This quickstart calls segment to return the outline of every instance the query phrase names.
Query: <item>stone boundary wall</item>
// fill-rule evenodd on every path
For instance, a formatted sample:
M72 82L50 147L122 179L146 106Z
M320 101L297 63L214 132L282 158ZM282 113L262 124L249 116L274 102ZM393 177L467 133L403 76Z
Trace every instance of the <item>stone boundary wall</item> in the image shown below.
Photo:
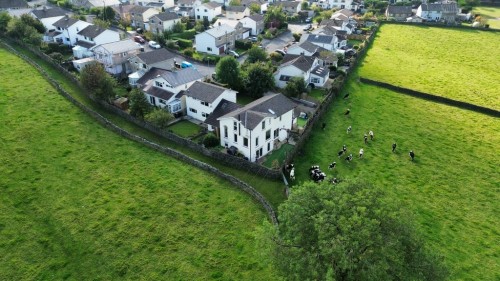
M495 117L500 117L500 111L495 110L490 108L480 106L465 102L459 101L436 95L428 93L417 91L383 82L378 81L362 77L360 77L359 80L364 83L384 88L403 94L435 102L468 110L488 115Z
M269 202L257 191L249 185L233 176L229 175L214 167L201 161L195 159L181 153L170 148L162 146L136 135L130 133L114 124L103 116L84 105L78 101L61 87L57 81L52 78L35 62L28 57L18 52L7 43L0 40L1 43L12 52L29 63L39 71L42 75L59 93L73 104L92 117L98 122L105 127L121 136L137 142L187 163L214 174L230 182L248 194L264 208L272 222L276 225L278 222L277 216L275 211Z

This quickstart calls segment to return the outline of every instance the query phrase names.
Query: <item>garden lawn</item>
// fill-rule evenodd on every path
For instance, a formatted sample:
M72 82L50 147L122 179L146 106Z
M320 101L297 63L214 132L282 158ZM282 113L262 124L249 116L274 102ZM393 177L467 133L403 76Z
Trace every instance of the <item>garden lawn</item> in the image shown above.
M387 191L390 198L397 201L414 213L425 240L431 248L445 257L445 262L451 273L450 280L499 280L500 246L498 242L500 231L499 217L500 211L500 180L499 176L500 156L500 120L492 117L418 99L368 85L350 82L345 90L351 93L349 99L345 100L340 98L333 103L331 109L320 123L325 122L329 125L325 131L316 126L301 157L295 159L297 183L308 181L308 167L318 164L331 180L334 176L341 179L358 177L381 187ZM349 153L353 153L354 161L348 163L337 155L343 144L347 145ZM363 136L373 129L375 139L364 145ZM415 162L410 161L408 154L411 149L416 153ZM328 171L328 164L337 161L337 168ZM364 148L364 159L358 159L359 148ZM397 143L396 153L390 152L393 141ZM352 131L348 136L345 129L352 124ZM348 107L352 111L347 118L344 113Z
M219 178L131 141L124 139L101 126L62 97L31 67L20 59L0 48L0 78L10 83L0 83L0 211L0 280L197 280L203 279L246 280L272 280L276 278L273 270L260 262L261 258L254 241L253 231L266 217L264 211L244 193Z
M266 158L263 164L263 166L265 166L269 168L273 168L273 162L274 160L278 160L280 166L282 165L285 158L288 152L292 150L295 147L291 145L286 143L279 148L279 149L272 151L272 153L265 156Z
M198 125L193 123L186 120L182 120L182 121L176 123L168 127L168 130L170 130L175 134L177 135L185 138L193 136L197 134L201 131L202 128Z
M453 28L446 28L392 24L383 24L379 29L372 47L368 51L360 70L360 76L396 85L490 108L500 110L500 49L500 32L483 31Z
M474 7L473 10L473 14L477 14L481 15L482 18L486 18L487 20L487 24L489 24L491 28L500 29L500 7L488 7L482 6L484 7Z

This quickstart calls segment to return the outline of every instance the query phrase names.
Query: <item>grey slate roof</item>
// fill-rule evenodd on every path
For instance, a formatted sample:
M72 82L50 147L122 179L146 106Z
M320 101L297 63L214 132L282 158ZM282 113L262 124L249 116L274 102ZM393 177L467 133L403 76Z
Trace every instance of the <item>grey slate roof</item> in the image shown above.
M23 0L1 0L0 3L0 9L19 8L27 8L28 6L27 2Z
M323 43L329 44L333 42L333 35L323 35L313 34L309 34L307 38L306 37L306 41L312 42Z
M156 17L162 21L166 21L178 19L180 18L176 13L170 12L163 12L165 13L160 13L153 16L154 17Z
M244 12L247 7L243 6L226 6L226 11L237 12Z
M448 2L444 3L436 3L424 4L426 3L421 4L421 7L422 11L436 11L441 12L458 13L458 7L456 2Z
M161 49L156 49L152 51L148 52L144 52L137 55L138 58L142 61L147 64L150 64L163 61L174 58L177 56L175 53L171 52L164 48L159 48Z
M194 81L203 78L203 77L196 69L192 68L186 68L175 71L172 71L153 67L138 80L137 83L143 85L147 84L148 81L155 78L160 77L164 79L171 85L174 87Z
M229 90L229 89L212 84L209 83L196 81L196 82L191 85L186 91L186 95L197 99L200 100L211 103L215 101L224 91Z
M56 8L52 8L48 9L49 8L33 10L32 13L39 19L54 17L62 16L66 15L66 12L62 9L59 7L54 7Z
M91 43L80 40L81 41L76 42L76 45L89 49L94 46L96 45L93 43Z
M239 104L228 101L224 99L221 100L221 101L210 115L205 119L204 123L211 125L214 127L219 127L219 123L218 118L227 114L242 107Z
M80 35L91 38L95 38L96 37L105 31L107 30L99 27L100 26L93 25L89 25L77 33Z
M389 5L387 8L387 13L390 14L412 14L412 7L410 6L397 6Z
M142 88L142 90L148 94L152 96L154 96L164 100L167 101L172 97L174 96L174 93L171 92L163 89L161 88L155 87L151 85L148 85Z
M215 2L209 2L202 4L210 8L214 8L221 7L222 5L222 4Z
M259 14L254 14L248 17L249 18L256 22L259 22L264 20L264 16Z
M208 34L216 38L218 38L226 34L227 33L225 32L230 33L235 31L235 29L228 25L224 24L215 27L205 31Z
M314 53L320 47L310 42L306 41L303 42L298 45L298 46L305 50L309 52L313 52Z
M181 6L181 4L188 5L193 5L195 1L196 0L179 0L177 4L179 6Z
M329 74L329 68L325 66L323 66L317 65L311 72L311 74L313 74L317 76L324 77Z
M221 117L221 118L232 117L242 121L242 125L247 128L252 130L259 125L264 118L274 116L278 117L294 109L297 105L292 101L283 95L281 94L271 94L258 99L252 102L241 108L235 110ZM274 114L270 112L274 112Z
M294 1L282 1L280 2L274 2L273 5L275 6L279 6L281 5L283 7L297 8L301 3L302 2Z
M132 40L130 39L124 39L124 40L103 44L96 46L96 47L100 46L105 49L111 53L115 54L119 53L126 52L133 50L139 50L141 47Z
M65 29L71 26L80 20L68 17L64 17L54 23L53 26L58 27Z
M135 14L133 15L137 14L141 15L146 11L152 8L141 6L135 5L134 7L130 8L129 13L131 14Z
M292 65L303 71L307 71L310 70L315 60L315 58L311 56L297 55L290 54L286 54L283 58L282 62L280 66L281 67Z

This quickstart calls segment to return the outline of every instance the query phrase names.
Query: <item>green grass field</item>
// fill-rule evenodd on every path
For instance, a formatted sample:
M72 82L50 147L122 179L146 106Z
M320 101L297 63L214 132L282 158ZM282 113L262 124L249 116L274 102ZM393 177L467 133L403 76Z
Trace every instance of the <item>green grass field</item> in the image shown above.
M474 7L473 10L473 14L480 14L482 17L488 19L487 24L489 24L491 28L500 29L500 8L498 7L486 7L482 6L484 7Z
M484 31L389 24L385 24L381 27L371 48L368 52L360 70L360 75L369 78L416 90L422 91L474 104L500 110L500 58L500 32L488 32Z
M423 234L431 248L444 255L446 264L451 272L451 280L498 280L500 275L499 264L500 245L498 241L500 230L498 215L500 211L500 180L498 175L500 160L500 120L475 113L409 97L372 86L351 82L346 89L351 93L349 100L338 99L332 106L324 121L329 124L325 131L316 126L302 156L295 160L297 182L308 181L308 167L318 164L330 179L335 176L341 179L359 177L385 188L392 199L399 201L415 214ZM336 155L345 143L349 153L353 153L354 159L350 165ZM375 140L364 144L362 136L370 130L374 131ZM409 150L414 150L417 159L411 163L408 155ZM329 163L337 161L337 168L332 171L327 169ZM398 144L396 153L391 153L391 146L394 141ZM364 148L364 159L358 159L359 148ZM342 115L348 107L352 110L349 117ZM351 124L353 129L350 135L346 134L346 129Z
M0 83L0 211L0 280L211 280L276 280L274 270L263 264L254 240L254 230L266 217L264 211L245 194L219 178L121 137L102 127L58 94L32 67L0 48L0 78L10 83Z
M193 136L197 134L201 131L202 128L200 126L186 120L185 120L178 122L168 127L168 130L172 130L173 133L184 138Z

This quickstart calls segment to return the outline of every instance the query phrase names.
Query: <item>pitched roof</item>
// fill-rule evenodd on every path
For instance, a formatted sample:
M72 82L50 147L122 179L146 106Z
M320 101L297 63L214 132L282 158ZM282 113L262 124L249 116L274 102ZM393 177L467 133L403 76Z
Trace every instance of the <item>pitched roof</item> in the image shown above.
M162 21L166 21L178 19L180 18L176 13L172 12L164 12L155 15L152 17L156 17Z
M311 74L313 74L317 76L324 77L329 74L329 68L325 66L323 66L317 65L311 72Z
M248 7L242 6L226 6L226 11L237 12L244 12L247 8Z
M412 7L410 6L403 6L389 5L387 8L388 15L389 14L411 14L412 12Z
M27 2L23 0L4 0L0 1L0 9L19 8L27 8L28 6Z
M310 42L306 41L303 42L299 44L298 43L298 48L299 47L309 52L314 52L320 47Z
M306 41L313 42L321 43L325 43L329 44L333 42L333 35L325 35L313 34L309 34L307 38L306 37Z
M252 102L241 108L235 110L219 118L226 118L230 117L235 118L241 121L243 126L247 128L252 130L260 124L262 120L266 117L277 117L282 115L294 109L297 105L292 101L283 95L281 94L271 94L258 99Z
M160 77L166 80L172 87L176 87L180 85L186 84L193 81L203 78L203 76L196 69L192 68L186 68L174 71L158 68L153 67L146 73L137 81L138 84L145 85L150 80Z
M179 7L181 4L188 5L193 5L196 0L179 0L177 4Z
M152 96L154 96L167 101L174 96L174 93L171 92L158 87L153 86L152 83L148 83L147 85L142 88L143 91Z
M80 40L76 42L77 47L78 46L85 47L83 48L89 49L94 46L95 46L95 43L91 43L83 41L84 40Z
M144 63L149 64L163 61L174 58L178 55L164 48L159 48L161 49L156 49L152 51L148 52L143 52L137 55L137 57L143 61Z
M421 7L422 11L432 11L445 12L458 13L458 7L456 2L445 2L441 3L425 3L421 4Z
M65 16L54 23L53 26L58 27L65 29L71 26L81 20L77 19L76 19Z
M116 54L117 53L127 52L131 50L139 50L141 47L132 40L131 39L127 39L119 41L118 41L99 45L92 48L102 47L112 53Z
M346 9L342 9L336 12L337 13L342 14L348 17L352 16L354 13L353 11Z
M251 19L256 22L262 21L264 20L264 16L259 14L254 14L250 16L247 18Z
M210 115L205 119L204 123L211 125L215 127L219 127L219 122L217 119L222 116L226 115L226 114L242 107L239 104L228 101L224 99L221 100L221 101Z
M296 1L284 1L280 2L275 2L274 5L277 6L289 7L294 8L298 7L301 3L302 2Z
M96 37L105 31L107 30L99 27L100 26L94 25L89 25L77 33L80 35L91 38L95 38Z
M134 14L142 14L149 9L151 9L152 8L142 6L134 5L135 6L129 9L129 13Z
M235 30L235 29L228 25L222 24L219 26L215 26L215 27L205 31L208 34L216 38L220 37L226 34L227 33L234 32Z
M206 3L201 4L205 6L206 6L213 9L213 8L222 7L222 4L215 2L208 2Z
M41 9L33 10L32 12L38 19L54 17L63 16L67 15L66 14L66 12L62 9L59 7L52 8L48 9L45 7Z
M315 58L311 56L297 55L290 54L286 54L283 58L280 68L285 66L292 65L303 71L307 71L310 70L315 60Z
M219 96L227 90L233 91L232 90L209 83L197 81L191 85L186 91L186 95L203 101L211 103L215 101Z

